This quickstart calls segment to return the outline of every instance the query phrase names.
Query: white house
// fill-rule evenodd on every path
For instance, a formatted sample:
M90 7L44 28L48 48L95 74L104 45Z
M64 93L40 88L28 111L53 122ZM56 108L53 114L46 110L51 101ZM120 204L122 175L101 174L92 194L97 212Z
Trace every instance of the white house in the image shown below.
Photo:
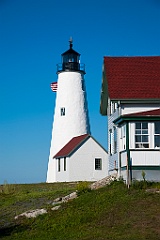
M108 155L106 151L92 136L88 134L83 135L72 138L53 158L54 163L55 162L54 174L56 182L63 182L84 181L96 181L102 179L108 175Z
M108 116L108 123L109 169L109 173L118 172L118 175L123 177L128 183L134 179L138 180L142 179L142 171L144 171L146 179L152 181L160 181L160 57L104 57L102 84L100 111L102 115Z

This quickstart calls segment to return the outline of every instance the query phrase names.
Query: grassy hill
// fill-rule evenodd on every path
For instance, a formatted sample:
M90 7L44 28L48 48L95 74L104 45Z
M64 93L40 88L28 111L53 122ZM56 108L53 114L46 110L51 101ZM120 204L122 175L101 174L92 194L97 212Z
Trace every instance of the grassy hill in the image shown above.
M60 209L56 211L51 211L51 202L57 197L62 197L76 190L76 184L69 184L65 183L57 184L35 184L8 186L8 189L1 185L0 194L0 239L17 239L24 240L22 239L67 240L74 240L78 239L87 240L100 240L104 239L109 240L142 240L146 239L151 240L160 240L160 193L154 189L160 189L160 184L148 184L140 183L136 184L129 189L121 182L115 181L109 186L82 194L78 198L67 203L63 203ZM48 208L48 213L31 219L21 218L17 220L14 220L14 216L30 209L42 208L43 207Z

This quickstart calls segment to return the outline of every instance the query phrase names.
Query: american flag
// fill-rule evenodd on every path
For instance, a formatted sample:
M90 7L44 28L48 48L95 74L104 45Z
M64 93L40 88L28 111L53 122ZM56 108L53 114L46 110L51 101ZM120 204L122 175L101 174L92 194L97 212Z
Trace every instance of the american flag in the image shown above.
M56 92L58 87L58 83L56 82L52 82L50 86L51 86L51 90L54 92Z

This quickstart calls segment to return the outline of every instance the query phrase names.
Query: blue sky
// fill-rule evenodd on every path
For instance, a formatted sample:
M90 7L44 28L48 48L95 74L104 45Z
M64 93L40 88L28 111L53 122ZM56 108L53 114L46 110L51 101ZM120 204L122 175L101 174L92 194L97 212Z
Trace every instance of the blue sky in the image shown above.
M50 83L57 80L56 69L56 64L61 62L61 54L68 49L68 41L71 35L73 38L73 48L81 54L81 62L85 63L86 67L86 73L85 78L91 128L92 135L107 149L107 118L100 115L99 111L103 56L151 56L160 55L160 0L83 0L79 1L55 0L1 0L0 3L0 184L6 180L10 183L26 183L45 182L46 176L50 145L55 99L55 95L50 89Z

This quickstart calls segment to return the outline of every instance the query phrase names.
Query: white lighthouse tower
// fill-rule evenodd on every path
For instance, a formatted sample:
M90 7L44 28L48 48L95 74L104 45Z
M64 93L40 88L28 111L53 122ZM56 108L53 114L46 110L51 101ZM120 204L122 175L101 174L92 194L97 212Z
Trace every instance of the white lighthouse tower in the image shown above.
M56 95L56 100L54 116L51 144L50 151L48 167L47 176L47 182L56 182L55 172L56 170L56 166L55 159L53 159L54 155L59 151L74 137L79 136L85 134L90 134L90 127L89 123L87 102L86 95L84 77L85 73L85 69L84 64L80 64L80 54L73 50L72 38L69 40L70 46L68 50L62 54L62 63L57 65L58 66L57 70L58 78L57 84L58 84Z

